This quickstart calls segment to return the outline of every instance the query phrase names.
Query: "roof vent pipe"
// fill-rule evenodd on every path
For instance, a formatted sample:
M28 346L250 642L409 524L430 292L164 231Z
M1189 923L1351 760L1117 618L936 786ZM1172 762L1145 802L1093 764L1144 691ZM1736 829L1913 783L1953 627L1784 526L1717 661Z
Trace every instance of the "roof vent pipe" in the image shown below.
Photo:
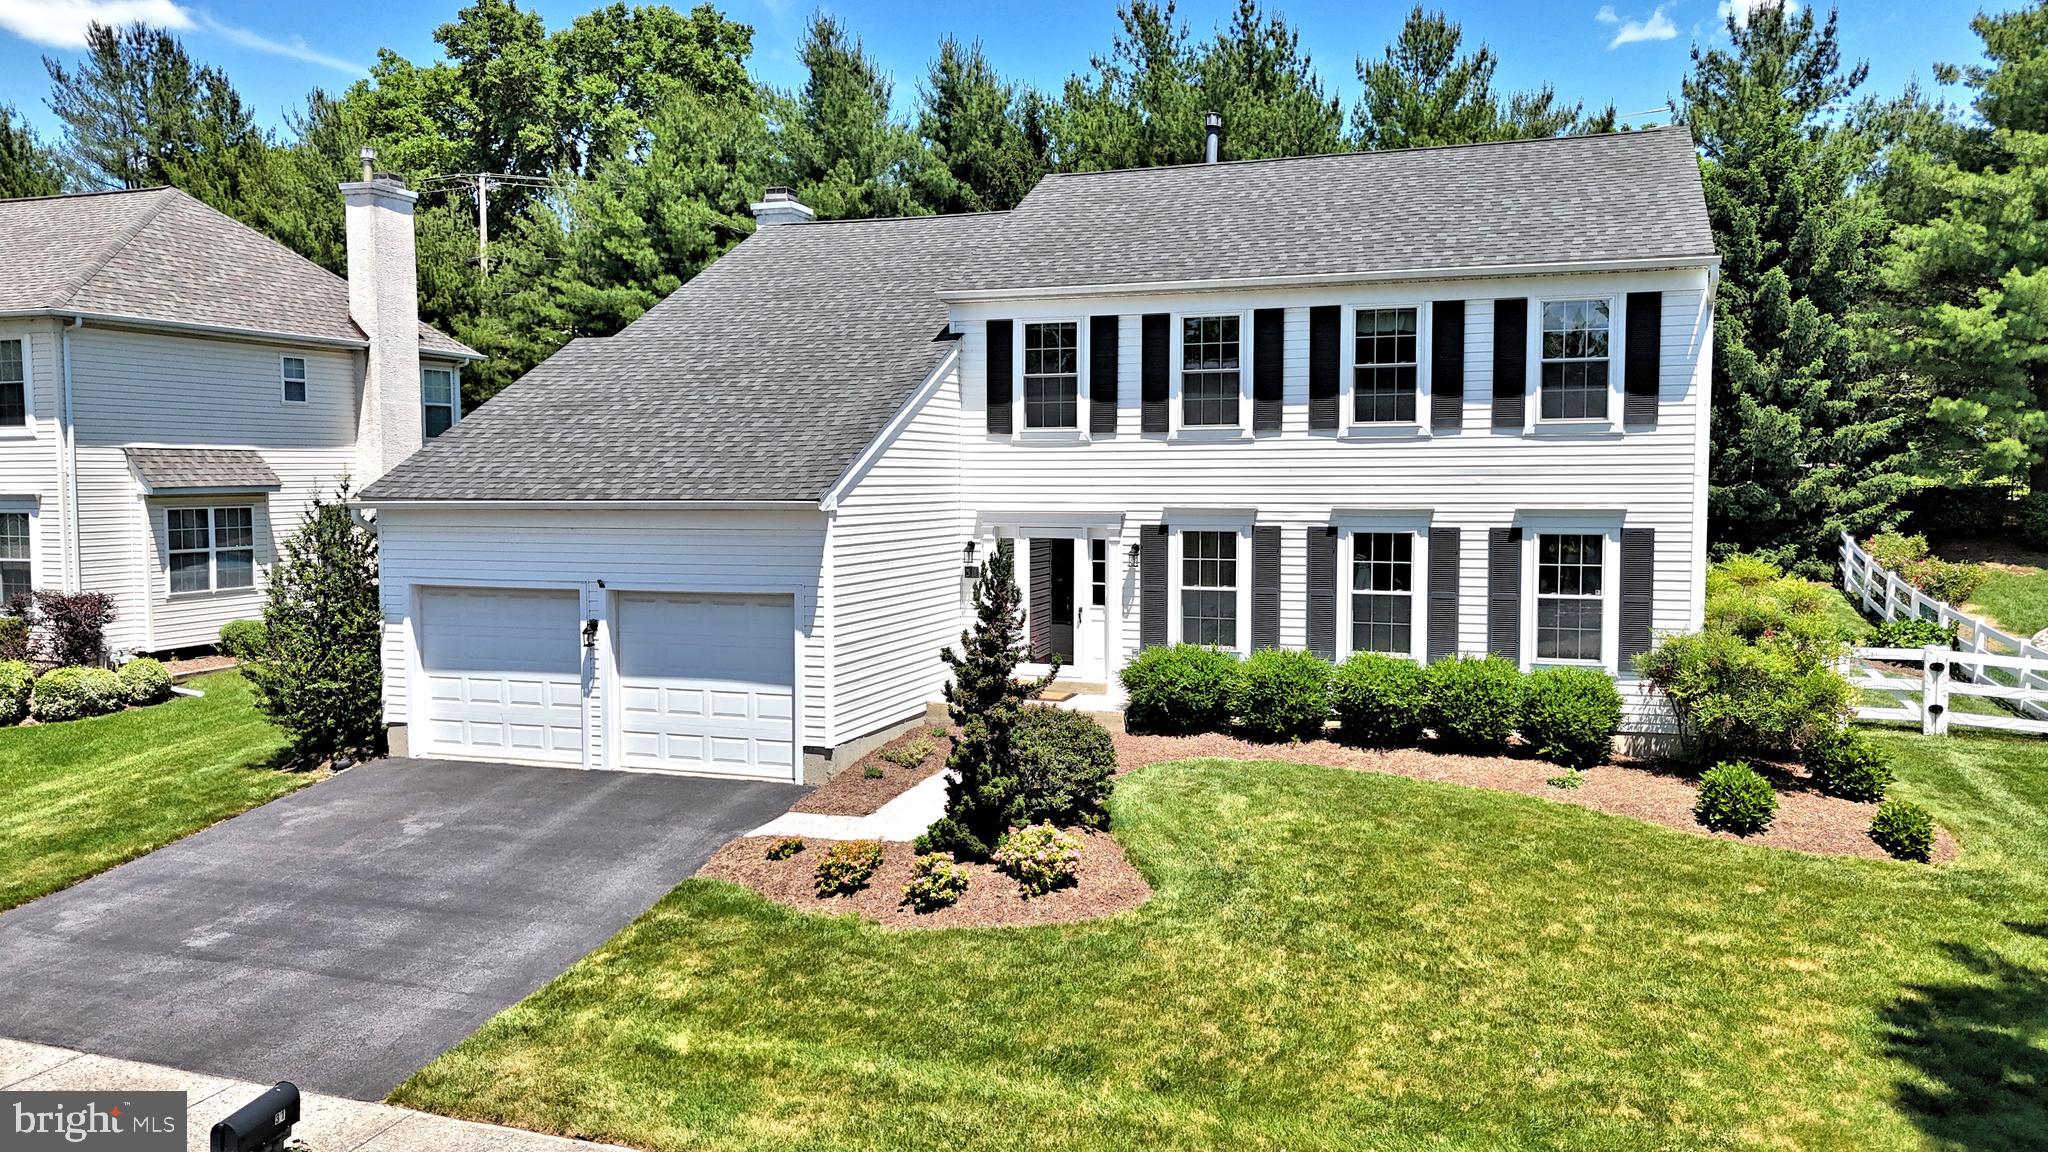
M377 152L373 147L365 146L360 149L359 156L362 167L362 183L372 182L375 177L374 163L377 157Z
M1206 112L1205 117L1205 163L1213 165L1219 162L1220 143L1223 121L1221 114L1216 112Z

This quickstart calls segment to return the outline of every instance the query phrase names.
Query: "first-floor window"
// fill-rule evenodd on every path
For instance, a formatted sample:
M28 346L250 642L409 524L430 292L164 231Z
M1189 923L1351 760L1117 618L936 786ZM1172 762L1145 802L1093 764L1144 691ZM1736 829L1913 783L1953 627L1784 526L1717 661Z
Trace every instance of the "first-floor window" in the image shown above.
M167 510L170 592L180 593L249 588L255 584L253 509L248 507L220 507L216 508L173 508Z
M1412 564L1414 536L1410 533L1358 533L1353 535L1352 650L1410 655L1412 646L1413 598Z
M1236 426L1240 420L1240 316L1229 315L1206 317L1188 317L1183 320L1182 424L1189 427Z
M449 369L428 368L422 370L425 436L429 439L436 437L449 429L455 421L457 403L455 373Z
M1538 539L1536 618L1536 655L1539 660L1599 661L1603 659L1603 561L1605 538L1597 534L1542 534Z
M1237 534L1233 532L1199 531L1182 533L1182 640L1187 643L1233 648L1237 648Z
M1103 539L1094 539L1090 543L1091 589L1091 604L1098 607L1105 606L1107 597L1107 541Z
M1022 385L1026 429L1072 429L1078 427L1078 325L1070 322L1027 323L1024 328Z
M23 341L18 339L0 340L0 426L21 427L27 424L27 396Z
M32 587L31 518L27 512L0 512L0 609L12 602L15 597L29 593Z

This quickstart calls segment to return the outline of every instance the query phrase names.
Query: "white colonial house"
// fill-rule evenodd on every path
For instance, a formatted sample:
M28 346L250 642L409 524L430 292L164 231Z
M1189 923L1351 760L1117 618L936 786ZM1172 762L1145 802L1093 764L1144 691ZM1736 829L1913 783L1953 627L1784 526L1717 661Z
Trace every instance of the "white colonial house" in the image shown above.
M946 675L937 655L969 622L970 572L997 546L1015 550L1036 655L1113 694L1119 670L1140 647L1188 640L1232 649L1307 648L1336 659L1366 649L1424 660L1495 651L1528 666L1582 663L1621 678L1632 732L1659 729L1664 710L1635 683L1630 660L1661 634L1701 624L1714 253L1690 136L1671 128L1603 136L1047 177L1010 213L826 223L772 189L754 235L616 337L577 341L368 491L383 537L387 717L412 755L817 780L926 714Z
M260 615L265 574L315 494L331 495L343 477L370 482L460 417L459 372L478 354L418 322L411 193L390 177L344 186L350 280L345 281L181 192L170 188L0 201L0 590L100 591L114 596L118 614L107 639L119 655L213 645L225 621Z

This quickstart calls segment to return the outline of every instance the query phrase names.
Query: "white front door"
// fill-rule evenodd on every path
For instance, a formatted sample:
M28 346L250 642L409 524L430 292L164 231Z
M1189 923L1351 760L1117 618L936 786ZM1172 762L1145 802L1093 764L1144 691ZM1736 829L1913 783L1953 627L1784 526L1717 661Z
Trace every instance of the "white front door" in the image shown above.
M1075 679L1098 683L1105 679L1105 655L1107 647L1107 622L1109 601L1107 540L1098 537L1080 541L1077 558L1077 625L1075 638L1074 669Z
M637 593L618 593L615 603L615 643L618 677L620 764L626 767L793 780L797 753L795 726L794 611L792 597Z
M425 688L425 742L419 753L473 759L580 764L583 756L583 685L578 594L567 590L433 588L420 593L418 628Z

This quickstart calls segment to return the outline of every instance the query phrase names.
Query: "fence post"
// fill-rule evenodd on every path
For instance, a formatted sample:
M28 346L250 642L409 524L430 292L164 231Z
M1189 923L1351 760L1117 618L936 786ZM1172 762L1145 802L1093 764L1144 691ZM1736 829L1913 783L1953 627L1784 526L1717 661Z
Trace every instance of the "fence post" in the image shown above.
M1923 649L1922 715L1923 735L1941 735L1946 733L1948 726L1948 703L1949 661L1954 655L1948 648L1929 645Z

